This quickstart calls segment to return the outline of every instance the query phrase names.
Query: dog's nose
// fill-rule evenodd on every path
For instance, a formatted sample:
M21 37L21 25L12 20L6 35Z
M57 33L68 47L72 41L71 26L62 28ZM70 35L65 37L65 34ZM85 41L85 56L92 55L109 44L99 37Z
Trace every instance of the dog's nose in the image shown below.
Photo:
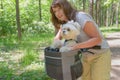
M62 32L65 33L65 31Z

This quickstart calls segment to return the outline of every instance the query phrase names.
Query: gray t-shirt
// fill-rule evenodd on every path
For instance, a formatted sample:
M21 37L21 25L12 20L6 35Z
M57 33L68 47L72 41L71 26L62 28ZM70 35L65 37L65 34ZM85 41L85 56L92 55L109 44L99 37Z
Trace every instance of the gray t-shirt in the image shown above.
M89 39L89 35L88 37L87 34L83 31L84 27L84 25L85 25L87 21L89 21L93 22L95 26L100 34L102 39L102 43L97 45L100 45L102 49L100 50L104 49L102 50L107 49L109 49L109 46L107 42L104 38L102 34L97 25L89 14L83 12L79 12L77 13L76 14L76 22L78 22L81 26L81 31L79 36L78 37L78 41L81 42L87 41Z

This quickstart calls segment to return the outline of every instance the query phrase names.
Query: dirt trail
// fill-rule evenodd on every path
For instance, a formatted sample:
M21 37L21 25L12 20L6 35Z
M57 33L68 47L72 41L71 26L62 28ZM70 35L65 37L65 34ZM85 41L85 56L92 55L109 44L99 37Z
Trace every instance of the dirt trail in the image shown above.
M108 35L107 38L106 38L110 46L110 48L112 52L112 62L111 66L112 64L111 76L111 80L120 80L120 32L116 32L118 33L113 33Z
M107 36L107 40L110 46L111 50L113 53L112 58L115 59L120 59L120 32L115 33L109 34L109 36Z

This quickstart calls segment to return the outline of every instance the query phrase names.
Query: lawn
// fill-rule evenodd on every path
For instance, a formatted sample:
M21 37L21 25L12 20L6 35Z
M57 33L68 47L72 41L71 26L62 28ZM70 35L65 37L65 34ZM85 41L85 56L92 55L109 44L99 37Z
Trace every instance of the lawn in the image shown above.
M47 46L50 46L48 45L52 42L53 34L51 33L42 33L38 35L33 34L35 35L29 34L31 35L23 35L23 37L21 41L22 42L18 42L16 37L14 37L14 35L10 37L9 36L5 37L2 37L0 40L0 80L52 80L46 75L44 65L44 59L41 59L41 55L43 55L44 51L43 53L43 48ZM49 35L50 34L52 35Z

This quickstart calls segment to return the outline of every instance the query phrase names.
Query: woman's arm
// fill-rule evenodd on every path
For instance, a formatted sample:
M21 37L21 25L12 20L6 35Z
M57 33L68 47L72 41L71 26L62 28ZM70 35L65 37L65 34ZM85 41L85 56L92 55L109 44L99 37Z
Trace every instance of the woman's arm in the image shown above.
M84 31L90 38L90 39L84 42L76 44L76 45L72 47L72 50L83 48L87 48L92 47L102 42L102 39L98 31L93 23L94 22L88 21L87 21L85 25L83 31L84 29Z
M55 40L61 40L62 39L61 34L61 28L60 28L54 39Z

